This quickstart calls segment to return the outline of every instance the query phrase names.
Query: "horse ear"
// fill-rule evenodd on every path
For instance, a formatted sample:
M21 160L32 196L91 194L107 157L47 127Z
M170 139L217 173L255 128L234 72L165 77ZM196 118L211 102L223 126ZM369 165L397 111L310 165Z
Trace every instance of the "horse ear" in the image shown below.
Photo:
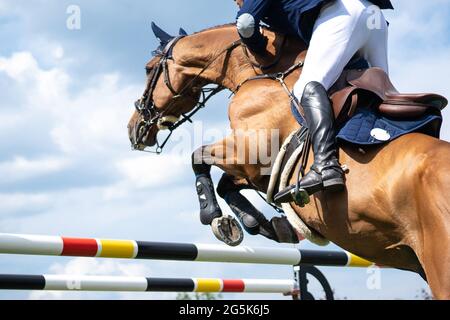
M174 37L170 35L164 31L153 22L152 22L151 26L155 37L159 39L161 43L161 45L165 45L166 44L174 38Z
M186 36L189 34L182 28L180 28L179 31L179 35L182 36Z

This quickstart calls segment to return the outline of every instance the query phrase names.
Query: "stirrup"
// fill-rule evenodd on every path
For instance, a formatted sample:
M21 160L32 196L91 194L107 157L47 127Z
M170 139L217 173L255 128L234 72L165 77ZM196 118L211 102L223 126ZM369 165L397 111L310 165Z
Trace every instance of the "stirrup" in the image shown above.
M235 247L240 245L244 239L244 233L242 228L238 221L234 217L228 216L224 216L219 218L214 219L211 225L212 230L217 239L226 244L230 246Z
M308 204L310 203L310 195L305 189L299 188L295 185L293 185L275 195L274 200L275 203L289 203L294 202L299 206L303 208L304 207Z

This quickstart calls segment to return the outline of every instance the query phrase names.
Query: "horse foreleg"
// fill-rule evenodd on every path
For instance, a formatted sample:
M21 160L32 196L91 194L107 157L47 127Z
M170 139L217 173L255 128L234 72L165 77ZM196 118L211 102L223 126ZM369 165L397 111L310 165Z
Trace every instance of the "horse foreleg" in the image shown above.
M295 232L285 217L273 217L270 222L245 196L239 192L243 190L256 190L253 186L248 183L246 179L235 177L225 173L220 180L217 190L218 194L226 201L230 208L237 217L246 231L251 235L261 235L271 240L281 243L298 243L299 241Z
M231 246L238 246L243 240L243 232L238 222L230 217L224 217L217 200L211 175L211 166L217 163L211 155L215 152L206 152L204 151L214 149L214 146L204 146L194 152L192 156L192 167L196 177L196 187L200 208L200 219L202 224L211 226L214 234L219 240Z
M200 205L200 220L203 225L210 225L214 219L218 218L222 216L222 211L217 201L214 189L214 184L211 177L211 171L212 165L205 162L202 156L204 147L203 147L192 154L192 167L196 177L196 187Z

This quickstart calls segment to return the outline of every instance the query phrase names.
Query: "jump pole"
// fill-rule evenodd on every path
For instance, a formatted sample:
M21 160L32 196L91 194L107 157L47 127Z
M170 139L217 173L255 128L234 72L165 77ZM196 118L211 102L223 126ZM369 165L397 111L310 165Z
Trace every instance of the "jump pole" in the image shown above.
M303 250L291 248L237 247L236 248L220 245L177 243L150 242L144 241L95 239L48 236L9 234L0 233L0 254L39 255L54 256L89 257L103 258L181 261L263 264L272 265L288 265L292 266L301 265L329 266L340 267L371 267L373 263L348 252L342 251L329 251Z
M164 278L126 277L98 276L51 275L0 275L0 290L32 290L55 291L66 291L125 292L186 292L209 293L276 293L289 294L295 291L297 285L294 280L269 280L249 279L233 280L211 279L187 278L182 279Z

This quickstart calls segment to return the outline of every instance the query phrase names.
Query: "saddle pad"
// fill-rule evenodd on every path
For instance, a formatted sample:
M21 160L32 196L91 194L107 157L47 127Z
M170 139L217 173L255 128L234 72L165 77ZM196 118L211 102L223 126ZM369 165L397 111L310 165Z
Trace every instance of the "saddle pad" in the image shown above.
M374 110L366 108L360 108L357 112L339 131L337 138L339 142L346 142L358 145L377 145L390 142L404 135L415 132L420 132L434 137L439 138L443 119L441 115L431 114L426 115L418 119L410 120L393 120L380 115Z

